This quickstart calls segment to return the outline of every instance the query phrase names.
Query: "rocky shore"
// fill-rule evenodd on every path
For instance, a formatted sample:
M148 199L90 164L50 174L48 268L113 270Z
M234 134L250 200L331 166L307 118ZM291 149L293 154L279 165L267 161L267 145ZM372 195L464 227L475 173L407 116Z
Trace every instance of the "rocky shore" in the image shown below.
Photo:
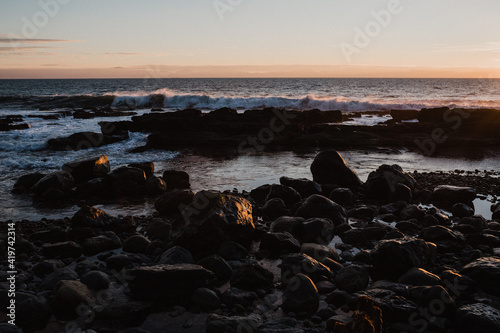
M49 203L77 202L81 207L74 215L58 220L16 221L16 327L0 324L1 332L259 332L263 333L290 332L500 332L500 206L492 205L492 220L475 213L472 202L480 194L496 194L499 184L498 175L491 172L409 173L395 165L383 165L372 172L364 183L335 150L325 150L318 154L311 166L311 179L295 179L283 176L278 184L263 185L248 192L191 191L189 174L176 170L166 170L161 178L154 176L154 163L143 163L112 169L105 155L65 164L57 173L25 175L14 186L14 192ZM104 200L117 201L147 196L156 199L154 216L115 217L91 206ZM1 282L0 299L4 310L9 304L7 278L6 242L7 224L0 225ZM168 126L173 131L183 120L159 122L164 115L136 117L122 126ZM292 124L277 135L295 135ZM318 113L319 118L333 120L336 114ZM241 117L226 110L220 112L222 117ZM197 112L183 112L182 116L199 117ZM1 311L0 320L11 320ZM209 123L193 121L201 128ZM309 123L314 124L317 118L307 118Z

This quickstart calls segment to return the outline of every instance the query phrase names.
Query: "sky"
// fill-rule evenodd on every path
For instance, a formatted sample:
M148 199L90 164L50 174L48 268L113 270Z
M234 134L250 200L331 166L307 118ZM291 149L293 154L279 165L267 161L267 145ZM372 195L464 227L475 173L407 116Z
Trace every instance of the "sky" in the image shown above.
M248 77L463 77L500 78L500 0L198 0L2 0L0 4L0 78L69 78Z

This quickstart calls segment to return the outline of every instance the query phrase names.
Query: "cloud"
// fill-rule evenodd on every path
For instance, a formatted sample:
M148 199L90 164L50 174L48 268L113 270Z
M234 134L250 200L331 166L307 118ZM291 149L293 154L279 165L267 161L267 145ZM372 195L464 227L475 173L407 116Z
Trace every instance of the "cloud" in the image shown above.
M0 52L9 52L20 53L38 50L43 49L62 49L57 47L35 46L29 46L9 47L4 47L0 46Z
M433 51L436 53L440 53L473 52L489 52L500 53L500 42L487 42L480 44L458 45L453 45L443 44L434 46L435 50Z
M16 36L9 36L2 34L0 34L0 43L27 43L31 44L50 43L65 43L78 42L78 40L55 39L30 38L23 38Z
M145 55L146 53L127 52L126 52L108 52L104 53L101 54L105 55L116 56L121 56L125 57L132 56Z

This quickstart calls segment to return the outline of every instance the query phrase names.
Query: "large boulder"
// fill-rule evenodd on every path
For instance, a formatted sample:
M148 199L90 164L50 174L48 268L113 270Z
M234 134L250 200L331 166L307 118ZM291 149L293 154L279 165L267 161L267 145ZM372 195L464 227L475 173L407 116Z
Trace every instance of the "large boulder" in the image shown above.
M285 311L298 313L305 312L313 314L317 311L319 304L319 296L317 288L311 279L300 273L296 275L289 281L283 294L283 307Z
M476 197L476 190L470 187L462 187L447 185L441 185L436 187L433 191L432 196L433 201L440 204L450 207L457 203L461 203L470 204Z
M88 227L93 228L97 228L102 230L123 231L135 231L135 221L131 218L114 218L109 215L103 210L88 206L83 206L80 210L76 212L71 221L73 228L84 228Z
M115 196L141 196L145 190L145 186L147 182L146 174L143 169L123 166L114 170L108 174L106 178L107 182L113 190Z
M371 252L376 277L379 279L388 279L394 281L398 279L411 268L415 267L426 268L430 265L435 256L436 250L436 246L432 243L428 243L420 239L402 238L403 239L380 240Z
M16 182L12 191L15 193L19 193L23 192L28 191L40 180L46 176L46 174L35 172L36 173L32 173L21 176Z
M194 194L191 190L185 189L183 190L175 190L169 191L165 193L156 200L155 205L156 210L162 215L179 214L185 207L193 202Z
M113 135L105 135L101 133L91 132L83 132L75 133L67 137L56 138L48 140L47 144L49 149L60 151L77 150L90 149L101 146L114 143L128 139L128 131L124 131Z
M455 325L456 331L454 332L461 333L477 332L486 333L495 333L500 332L500 311L493 307L483 303L476 303L474 304L465 305L459 308L456 314Z
M333 273L328 267L309 256L303 253L298 254L293 254L286 256L282 259L281 270L281 278L283 283L288 283L293 276L299 273L306 275L311 278L315 282L325 280L333 278Z
M167 189L189 189L190 187L190 179L189 174L183 171L169 170L168 170L163 173L163 179L166 183Z
M55 287L55 296L52 302L52 307L54 314L57 319L67 321L72 320L78 317L78 308L83 305L91 306L95 301L91 292L86 285L78 281L74 281L62 280Z
M77 183L85 182L91 179L105 176L106 174L110 172L110 164L107 155L101 155L94 157L82 159L66 163L62 166L62 170L71 173Z
M268 201L272 199L278 198L284 201L286 205L292 205L296 203L301 200L301 195L294 189L290 187L282 185L280 185L274 184L276 185L272 185L270 190L266 199L266 201Z
M245 246L249 246L253 238L253 232L255 228L253 221L252 210L252 204L247 200L242 198L213 191L201 191L196 194L191 204L184 208L182 212L182 218L177 219L172 226L172 235L175 243L188 249L196 256L200 254L203 256L216 253L222 243L226 241L235 241Z
M60 190L64 192L70 190L75 184L74 178L69 172L65 171L58 171L49 174L45 176L41 179L32 187L32 191L40 195L48 190L53 189Z
M382 165L375 171L370 173L364 187L365 193L371 198L385 202L401 200L400 194L403 192L402 184L412 191L415 189L416 183L415 179L409 174L403 171L399 165Z
M321 185L326 184L335 184L341 187L351 188L360 186L361 182L356 172L351 168L337 151L333 150L327 150L319 153L315 158L311 166L311 171L313 176L313 180Z
M350 266L342 268L337 274L335 278L335 282L338 288L347 292L352 293L363 290L368 286L369 280L369 275L366 269L360 266L356 265L350 265Z
M137 267L130 269L127 273L131 278L129 285L132 297L137 300L154 301L161 301L167 304L179 304L190 299L195 290L199 288L209 287L211 282L215 278L214 273L200 266L191 264L181 264L177 265L162 265Z
M282 185L290 187L294 189L304 198L306 198L314 194L321 194L322 189L320 185L313 181L304 178L296 179L291 178L287 177L281 177L280 182Z
M296 216L306 218L304 219L317 218L323 218L330 219L334 225L339 225L347 222L347 215L343 207L339 205L327 198L323 196L319 195L312 195L300 206L296 213Z
M496 296L500 296L500 259L493 257L486 258L480 258L470 263L463 268L460 273L469 277L476 283L477 287L485 291L486 292Z

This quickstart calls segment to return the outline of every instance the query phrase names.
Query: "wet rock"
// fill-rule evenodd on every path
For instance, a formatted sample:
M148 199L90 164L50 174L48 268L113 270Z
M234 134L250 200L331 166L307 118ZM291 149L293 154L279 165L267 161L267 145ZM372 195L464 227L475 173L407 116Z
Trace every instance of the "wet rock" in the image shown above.
M62 166L62 170L70 173L73 177L77 183L85 182L92 179L96 178L103 177L110 172L110 164L107 155L101 155L96 157L81 159L67 163Z
M120 239L117 235L112 232L106 232L101 235L87 239L83 242L83 251L86 256L91 256L107 251L113 250L122 247L122 244Z
M268 254L273 255L277 255L285 253L290 253L299 252L300 248L300 242L296 239L289 233L285 232L286 233L267 233L262 236L260 246L260 252L264 255Z
M235 270L230 280L232 286L240 289L253 291L260 288L263 289L271 289L273 286L274 275L268 270L259 264L255 262L247 262L241 269Z
M179 264L192 264L194 261L192 256L190 252L186 249L182 247L178 246L174 246L163 253L160 258L158 262L160 264L170 265Z
M459 225L469 225L479 232L484 230L484 229L488 228L488 222L485 218L480 215L476 215L474 216L466 217L462 218L459 222Z
M464 305L458 309L455 319L455 327L457 333L479 332L486 333L495 333L500 331L500 311L486 304L480 303L476 303L474 304Z
M127 252L134 253L146 253L146 251L151 242L150 241L150 240L143 236L139 235L133 235L126 239L123 243L123 250Z
M65 171L58 171L47 175L41 179L33 186L31 190L37 194L41 195L45 192L50 189L55 189L60 190L64 192L70 190L74 186L75 182L73 176L69 173Z
M296 213L296 216L306 218L304 219L317 218L323 218L330 219L336 226L347 222L347 215L343 207L335 203L329 199L323 196L319 195L312 195L300 206Z
M113 189L113 193L115 197L126 196L139 196L143 195L145 186L147 182L146 175L142 169L122 166L112 171L106 178L107 181Z
M405 185L413 191L415 189L416 183L415 179L409 174L403 171L399 165L382 165L375 171L369 174L367 181L364 185L364 189L367 196L376 200L386 202L400 200L408 200L408 198L400 198L397 196L402 189L401 187L396 193L398 187L395 185L400 184Z
M333 150L327 150L319 153L315 158L311 166L311 171L313 175L313 180L320 184L335 184L342 187L353 188L360 186L361 182L355 171L351 168L337 151Z
M129 164L128 166L132 168L135 168L143 170L145 174L147 179L148 179L155 175L154 174L155 167L153 162L140 162L142 163L137 163Z
M317 243L325 245L328 245L333 238L335 233L335 227L331 220L322 218L311 218L303 222L298 235L299 239L303 242L312 243Z
M362 290L366 289L368 285L369 281L369 275L367 271L363 267L356 265L350 265L350 266L342 268L337 274L335 278L335 282L338 288L347 292L352 293Z
M286 311L291 311L297 313L301 312L314 313L317 311L319 304L319 295L316 287L311 279L304 275L299 273L292 278L287 284L286 288L283 294L283 309Z
M321 194L322 189L320 185L313 181L303 178L299 179L295 179L287 177L280 177L280 183L285 186L292 188L298 192L302 198L306 198L314 194Z
M168 190L173 189L188 189L191 187L189 174L183 171L169 170L168 170L163 173L163 180L165 181Z
M446 207L447 206L451 207L457 203L463 203L467 204L471 203L476 197L476 190L470 187L462 187L447 185L440 185L433 190L432 198L434 202L435 202Z
M453 231L443 226L432 226L421 230L420 237L425 240L436 244L440 252L459 251L462 249L465 242L465 239L461 233L457 231Z
M13 190L14 193L21 193L27 191L28 191L39 181L47 175L45 174L37 172L35 173L27 174L22 176L18 179L14 185Z
M166 190L166 184L161 178L153 176L149 178L148 178L147 182L145 186L145 193L149 195L154 196L163 194Z
M441 280L438 276L427 271L421 268L414 267L409 270L401 276L398 280L399 283L416 286L429 286L436 285L440 284Z
M151 221L146 230L146 235L149 239L154 240L159 239L163 240L169 237L171 228L170 224L167 223L161 219L157 218Z
M435 245L419 239L405 239L380 240L371 252L374 265L375 273L378 278L386 278L390 280L397 280L403 274L413 267L419 267L426 268L433 260L436 250Z
M476 283L477 287L485 291L486 292L496 296L500 296L500 259L493 257L486 258L480 258L475 260L464 267L460 272L462 274L467 276L472 279Z
M454 217L458 217L461 218L466 217L470 217L474 215L474 208L467 205L463 203L456 203L452 208L452 213Z
M383 239L388 232L381 227L373 227L368 227L361 229L352 229L345 232L341 234L342 241L346 244L350 244L356 246L366 244L370 242Z
M265 200L269 192L272 185L266 184L264 185L262 185L250 191L250 197L255 201L258 203L259 203L265 202Z
M54 288L55 296L52 302L52 307L55 317L60 320L72 320L78 317L77 308L83 304L89 306L93 304L95 300L91 292L86 285L78 281L61 281Z
M297 236L301 234L302 228L303 223L306 219L299 217L281 216L271 223L270 228L270 232L287 232L291 234Z
M283 200L286 205L292 205L297 202L301 200L301 195L294 189L290 187L282 185L272 185L268 194L266 198L266 201L277 198Z
M378 207L376 206L371 206L363 205L352 209L347 212L348 216L354 218L370 221L378 214Z
M121 132L114 135L104 135L100 133L92 132L80 132L71 135L67 137L62 137L48 140L47 144L49 149L58 151L91 149L93 148L118 142L125 140L129 138L128 132Z
M138 300L157 301L162 301L166 304L177 304L190 299L195 290L199 288L209 287L210 283L214 278L214 274L201 266L189 264L180 264L178 265L163 265L138 267L130 269L128 273L131 277L129 284L130 290L133 298Z
M173 190L168 192L167 192L158 198L155 203L155 207L158 212L162 215L179 214L185 207L193 202L194 194L191 190Z
M301 247L300 252L305 254L311 257L320 262L327 258L329 258L335 261L339 261L340 259L339 255L335 249L331 247L319 244L311 243L304 243Z
M425 214L425 213L419 206L415 205L408 205L399 212L399 216L400 220L410 220L414 219L418 221L422 220L424 218Z
M266 202L262 209L262 214L263 218L270 220L273 220L282 216L287 216L292 215L290 211L283 200L279 198L275 198Z
M309 256L305 254L301 253L302 254L293 254L283 257L281 267L281 274L282 282L287 283L295 275L299 273L306 275L316 282L316 281L325 280L333 278L333 273L328 267Z
M78 258L82 254L82 250L81 246L72 241L63 242L52 244L46 244L42 246L42 253L45 257L50 258L57 258L55 257L64 258Z
M88 287L93 290L98 291L103 290L108 288L111 282L109 276L105 273L101 271L91 271L82 276L83 277L79 280L83 283Z
M352 191L348 188L338 188L333 190L330 194L329 198L336 203L337 203L344 207L351 205L354 201L355 196Z
M228 333L251 332L256 332L262 321L261 317L257 314L253 314L243 317L236 317L238 316L228 317L224 316L215 314L211 314L207 319L206 324L206 333Z
M196 194L192 204L188 205L182 212L183 218L175 221L172 232L175 243L188 249L196 256L198 255L202 256L216 253L222 243L229 240L235 241L246 246L250 244L252 240L255 227L253 223L252 208L252 204L246 199L211 191L203 191ZM198 205L203 202L203 206Z
M88 206L84 206L72 217L72 223L73 227L94 227L98 228L102 226L111 218L105 211Z
M213 272L218 280L218 285L222 284L228 281L231 277L233 273L233 269L231 267L222 257L216 255L212 255L199 261L197 264Z

